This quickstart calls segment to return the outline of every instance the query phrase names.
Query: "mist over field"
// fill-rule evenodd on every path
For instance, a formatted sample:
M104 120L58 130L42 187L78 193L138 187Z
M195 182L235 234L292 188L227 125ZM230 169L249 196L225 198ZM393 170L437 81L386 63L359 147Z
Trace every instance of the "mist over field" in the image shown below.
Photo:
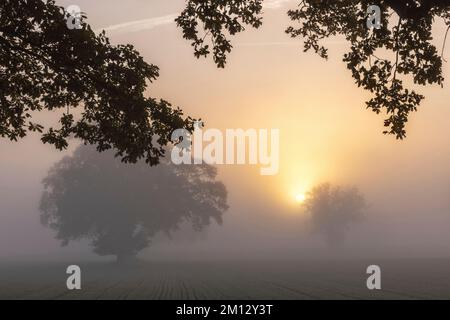
M264 24L258 31L250 29L234 38L234 47L225 69L217 69L211 59L195 59L189 43L184 40L171 17L183 9L184 1L128 1L126 6L120 1L97 1L77 0L77 4L88 14L88 21L95 30L105 29L113 44L132 43L146 60L159 66L161 75L146 91L154 97L168 98L187 114L205 120L205 128L224 130L228 128L276 128L280 130L280 172L273 176L261 176L258 165L217 165L217 176L205 173L212 184L202 187L202 192L216 201L207 208L187 191L200 185L187 179L180 182L176 169L140 166L139 172L129 164L123 166L109 151L94 160L96 150L85 151L89 158L80 160L77 173L81 187L61 196L61 203L69 204L70 210L56 229L42 222L42 198L46 190L44 181L53 167L65 159L73 159L84 148L79 140L71 139L68 150L59 151L50 145L41 143L39 135L31 134L17 142L0 139L0 298L93 298L217 299L416 298L450 298L450 292L450 199L450 91L447 84L417 88L426 96L417 113L411 114L407 127L407 139L401 140L383 134L383 118L364 108L368 93L356 86L342 59L349 45L339 37L323 40L331 56L326 61L311 53L302 53L302 42L283 34L288 21L285 11L297 1L269 1L264 10ZM315 188L326 185L343 188L335 192L340 205L349 205L358 217L346 217L336 230L332 221L317 208L325 203L338 212L342 212L323 191L323 200L308 203L308 197L321 195ZM112 243L131 241L138 246L137 261L128 265L116 264L117 252L102 243L96 247L92 239L100 241L107 230L111 231ZM65 291L66 267L72 264L81 266L85 290L69 293ZM368 265L381 265L384 292L369 292L366 287ZM58 110L36 115L44 124L55 124L58 120ZM437 35L432 41L441 49L445 25L438 20L434 28ZM122 241L122 225L130 223L131 236ZM163 182L169 179L176 185L190 184L175 192ZM443 63L443 77L450 80L450 63ZM190 203L201 213L194 219L185 203ZM97 226L95 232L80 223L90 220ZM142 240L134 232L135 225L142 229ZM179 214L175 221L165 221L173 212ZM74 1L58 0L57 5L67 6ZM91 159L99 171L89 171ZM135 220L117 218L127 214ZM64 216L52 211L52 218ZM187 165L186 177L193 173ZM446 49L445 56L450 59L450 50ZM72 229L70 218L77 220ZM364 205L358 206L359 195Z

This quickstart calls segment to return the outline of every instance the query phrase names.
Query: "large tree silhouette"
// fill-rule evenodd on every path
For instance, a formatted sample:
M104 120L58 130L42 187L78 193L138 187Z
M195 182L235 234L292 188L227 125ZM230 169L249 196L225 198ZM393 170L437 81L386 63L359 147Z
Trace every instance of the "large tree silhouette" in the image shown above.
M172 107L168 102L143 96L147 85L158 77L158 67L147 63L132 45L111 45L104 33L96 35L82 17L80 24L81 29L69 29L66 20L69 16L62 7L56 6L54 1L32 0L2 0L0 4L0 136L16 141L26 136L29 131L42 133L42 142L55 145L57 149L66 149L69 137L79 138L85 143L96 145L99 151L113 148L124 162L134 162L143 157L149 164L156 164L162 155L173 130L181 128L192 130L193 119L184 118L180 109ZM38 111L59 111L60 117L58 128L44 128L34 117Z
M113 157L109 152L99 153L93 147L83 146L77 149L73 156L64 158L51 169L43 182L45 187L40 206L42 223L56 231L56 238L66 245L71 241L88 239L95 252L100 255L116 255L119 261L127 260L149 245L152 237L158 232L172 233L183 223L190 223L197 232L210 224L212 219L221 224L222 215L227 208L227 194L225 186L216 179L216 169L208 165L174 165L164 161L155 167L150 167L141 161L133 165L123 163Z
M321 184L312 189L308 194L303 204L303 208L311 217L313 231L324 236L327 242L331 246L338 246L342 244L345 239L346 232L351 224L360 221L363 217L365 202L364 198L356 188L350 188L337 186L333 186L329 184Z
M400 140L406 136L405 126L411 112L416 111L424 97L404 85L404 80L410 78L416 84L422 85L433 84L443 85L442 66L442 53L432 43L432 25L437 18L441 18L450 29L450 0L300 0L297 9L288 10L288 15L294 24L285 30L293 38L302 37L304 44L304 51L312 50L324 58L328 57L327 50L319 41L331 36L342 35L350 44L350 51L343 58L357 85L373 93L373 98L366 102L366 106L378 114L382 112L388 115L384 123L386 129L383 133L395 135ZM188 0L186 8L176 20L178 25L183 31L184 38L192 42L196 57L207 56L212 52L214 60L218 67L225 67L226 57L233 47L228 37L243 31L246 25L257 28L262 24L262 0L220 0L216 1ZM378 5L382 12L381 29L369 30L366 23L368 16L367 9L372 5Z

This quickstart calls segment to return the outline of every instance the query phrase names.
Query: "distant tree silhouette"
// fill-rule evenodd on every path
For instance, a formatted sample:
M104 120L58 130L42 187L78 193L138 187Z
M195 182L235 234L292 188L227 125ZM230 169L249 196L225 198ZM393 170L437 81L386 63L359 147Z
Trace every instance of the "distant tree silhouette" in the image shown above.
M173 130L180 128L193 129L193 118L183 118L182 111L163 100L159 101L143 96L148 84L158 77L158 68L145 62L141 55L130 45L111 45L104 33L96 35L88 24L81 20L81 29L69 29L66 20L69 15L63 8L55 5L55 1L31 0L2 0L0 4L0 136L15 141L26 136L29 131L42 133L42 141L53 145L59 149L65 149L68 145L68 138L72 136L79 138L86 143L96 145L99 151L114 148L124 162L134 162L143 157L149 164L156 164L161 156ZM61 116L58 127L45 129L35 118L36 112L45 110L52 111L59 110Z
M301 0L298 9L288 11L289 18L298 25L287 27L286 32L293 38L300 37L304 39L304 51L312 50L324 58L328 58L327 49L319 44L319 40L338 35L344 36L351 46L350 52L344 55L344 61L351 72L356 84L372 93L374 97L366 102L368 108L377 113L383 112L387 114L384 134L393 134L398 139L403 139L406 135L405 127L409 114L417 109L424 97L413 90L405 88L401 76L411 76L414 83L419 85L436 84L443 85L442 66L442 55L431 42L432 38L432 25L436 18L442 18L450 29L450 0ZM178 25L183 31L184 38L192 42L196 57L207 56L212 50L214 59L218 67L224 67L226 63L226 55L233 49L227 35L234 35L244 30L246 25L258 28L262 23L262 0L223 0L217 1L187 0L187 7L176 20ZM382 11L381 30L369 30L366 25L368 16L367 10L370 5L378 5ZM394 26L391 17L394 12L397 18Z
M330 246L339 246L344 241L346 232L351 223L360 221L363 217L363 211L365 207L364 197L360 194L356 188L348 188L337 186L333 186L329 184L321 184L312 189L308 194L303 205L304 210L311 215L311 219L313 231L324 236Z
M158 232L172 233L183 223L190 223L194 229L199 231L210 224L212 219L221 224L223 212L228 209L226 187L216 179L217 169L208 165L174 165L164 161L155 167L150 167L141 161L133 165L122 163L107 153L99 153L91 146L82 146L77 149L73 156L64 158L51 169L43 182L45 189L42 196L40 206L42 224L56 231L56 238L66 245L71 241L89 239L94 251L100 255L116 255L119 261L125 261L149 245L152 237Z

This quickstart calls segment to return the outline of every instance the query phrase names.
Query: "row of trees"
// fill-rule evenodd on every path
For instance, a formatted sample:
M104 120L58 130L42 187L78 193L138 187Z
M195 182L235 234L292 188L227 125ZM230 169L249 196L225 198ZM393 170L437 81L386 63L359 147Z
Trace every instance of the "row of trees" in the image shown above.
M170 234L177 231L181 224L191 224L195 231L199 231L207 227L213 221L220 224L224 213L227 209L227 191L222 182L216 180L217 169L208 165L174 165L165 161L152 168L141 161L132 165L123 163L115 159L109 152L99 153L93 147L81 146L72 155L55 164L43 182L45 187L40 206L42 223L56 232L56 237L63 245L67 245L72 241L87 239L95 252L101 256L115 255L120 262L128 261L137 255L139 251L149 246L153 237L159 232ZM364 197L354 188L345 188L324 184L312 189L303 205L302 209L309 213L314 231L324 237L331 246L341 244L350 225L362 219L364 207Z

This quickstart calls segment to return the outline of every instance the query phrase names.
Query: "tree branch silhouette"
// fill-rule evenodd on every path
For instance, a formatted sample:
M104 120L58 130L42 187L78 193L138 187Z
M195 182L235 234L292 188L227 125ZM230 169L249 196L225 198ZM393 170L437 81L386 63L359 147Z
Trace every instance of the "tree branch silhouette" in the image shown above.
M183 116L183 112L166 101L143 96L149 84L158 78L159 70L157 66L146 63L141 55L130 45L111 45L104 32L97 36L85 21L85 15L81 16L81 29L70 30L66 23L67 13L53 1L31 0L4 0L0 7L0 136L15 141L24 137L30 132L40 132L42 142L52 144L59 150L67 148L69 138L73 137L78 138L86 144L96 145L99 151L114 149L124 162L135 162L142 158L151 165L157 164L160 157L164 156L164 148L170 141L170 136L173 130L181 128L192 130L195 119ZM42 124L33 122L35 113L48 110L65 110L60 117L58 128L45 128ZM81 111L71 114L69 109Z
M443 84L442 67L442 59L432 42L432 27L435 17L441 17L450 27L450 0L302 0L296 9L289 10L288 15L294 25L287 28L285 32L293 38L303 39L304 52L312 50L324 59L328 58L328 50L320 44L321 40L334 36L341 35L349 42L351 48L349 53L345 54L343 59L351 73L357 85L372 93L374 97L366 102L366 107L378 114L384 112L387 117L384 122L386 129L383 133L394 135L398 140L406 137L405 127L411 113L417 110L424 96L404 86L405 79L411 76L414 84L422 85ZM200 22L206 23L205 30L212 31L213 57L218 67L225 67L226 55L233 49L228 37L244 30L244 24L257 28L262 24L262 0L246 1L225 0L215 1L187 0L186 8L177 20L178 25L183 31L184 38L192 42L196 57L207 56L210 52L209 46L197 35L201 31ZM371 5L378 5L382 10L381 30L368 30L366 24L368 16L366 10ZM376 58L378 50L385 50L394 54L394 60ZM394 12L399 18L399 25L391 27L389 19ZM214 39L225 39L223 44L216 44Z

